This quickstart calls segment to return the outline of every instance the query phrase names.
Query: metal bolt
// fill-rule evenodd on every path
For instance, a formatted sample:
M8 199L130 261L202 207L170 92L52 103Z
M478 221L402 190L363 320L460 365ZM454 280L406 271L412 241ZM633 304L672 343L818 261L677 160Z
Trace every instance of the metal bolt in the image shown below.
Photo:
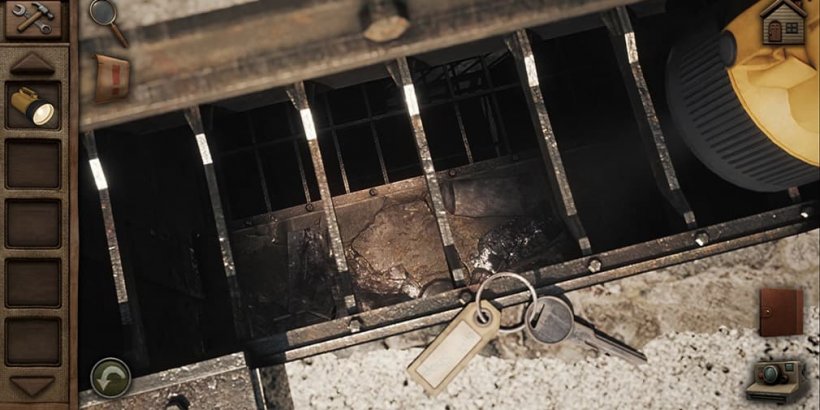
M461 304L465 305L469 303L473 300L473 295L469 292L464 291L466 292L462 292L459 296L459 300Z
M705 231L701 231L696 234L695 239L695 243L699 246L704 246L708 244L710 239L709 235Z
M453 282L449 279L437 279L430 282L425 285L424 286L421 293L421 297L425 298L433 296L449 291L453 289Z
M369 191L369 195L374 197L378 195L378 190L375 188L371 188Z
M589 272L594 273L600 272L602 268L602 263L599 259L595 258L592 258L588 263L588 268Z
M352 318L354 319L351 319L348 325L348 327L351 333L357 333L362 330L361 329L363 324L362 324L361 320L357 318Z
M314 209L314 205L311 203L309 203L305 205L305 209L309 212L312 212Z
M813 213L813 208L809 206L808 206L801 208L800 216L804 219L808 219Z
M366 7L362 13L362 24L364 29L363 34L366 39L376 42L385 42L397 39L408 29L410 25L405 2L397 0L369 0Z
M452 169L448 170L448 176L451 177L456 177L457 175L457 171L455 169Z

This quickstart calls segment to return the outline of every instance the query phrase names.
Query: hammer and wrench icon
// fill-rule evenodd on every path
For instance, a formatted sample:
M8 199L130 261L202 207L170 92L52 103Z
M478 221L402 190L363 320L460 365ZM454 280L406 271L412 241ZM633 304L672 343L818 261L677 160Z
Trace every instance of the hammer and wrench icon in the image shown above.
M32 15L23 4L17 3L14 6L12 11L13 15L26 17L26 20L17 27L17 31L21 33L33 24L37 26L42 34L51 34L52 28L47 24L39 21L41 17L45 16L50 20L54 20L54 14L45 6L38 2L32 2L31 4L37 9Z

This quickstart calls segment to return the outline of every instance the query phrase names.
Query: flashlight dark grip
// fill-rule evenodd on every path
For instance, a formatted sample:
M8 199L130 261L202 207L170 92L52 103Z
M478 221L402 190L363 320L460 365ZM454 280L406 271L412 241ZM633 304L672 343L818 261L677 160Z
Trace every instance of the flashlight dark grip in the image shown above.
M111 30L124 48L128 48L129 44L127 40L122 32L114 22L110 26Z
M43 12L39 11L37 11L30 17L22 23L17 27L17 31L21 33L27 29L29 27L36 21L41 17L43 16Z

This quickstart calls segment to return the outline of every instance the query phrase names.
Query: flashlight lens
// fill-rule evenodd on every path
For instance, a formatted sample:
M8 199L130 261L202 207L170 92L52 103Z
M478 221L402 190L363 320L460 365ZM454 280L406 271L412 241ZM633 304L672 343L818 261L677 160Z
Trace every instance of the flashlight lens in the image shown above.
M31 119L34 124L38 126L42 126L49 122L52 118L54 114L55 110L53 105L47 103L36 109Z

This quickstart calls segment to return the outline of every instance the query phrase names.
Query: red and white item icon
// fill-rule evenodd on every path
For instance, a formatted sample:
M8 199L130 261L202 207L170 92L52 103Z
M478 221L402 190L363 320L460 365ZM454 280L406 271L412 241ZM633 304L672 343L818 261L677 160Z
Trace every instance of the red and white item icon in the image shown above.
M100 54L96 55L98 66L95 101L97 103L103 103L124 98L129 94L130 62Z

